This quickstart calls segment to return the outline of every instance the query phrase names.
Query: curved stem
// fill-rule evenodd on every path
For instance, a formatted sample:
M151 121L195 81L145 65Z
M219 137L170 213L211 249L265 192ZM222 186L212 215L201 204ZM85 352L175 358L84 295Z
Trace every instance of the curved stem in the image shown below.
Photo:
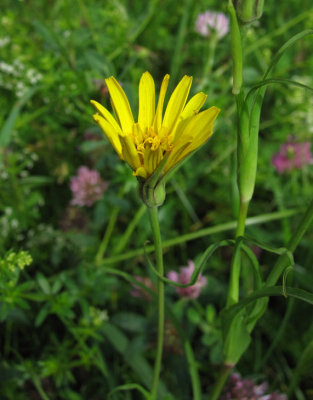
M97 253L95 257L95 263L97 266L101 265L104 255L106 251L113 231L115 226L120 209L119 205L115 205L112 210L107 227L104 234L103 238L98 249ZM118 197L121 198L124 192L124 187L122 186L119 191L118 193Z
M220 397L221 392L231 371L232 368L228 366L224 366L221 370L218 378L213 389L212 396L211 394L210 400L218 400Z
M157 396L157 392L159 380L161 369L163 346L164 332L164 283L159 277L158 282L158 286L157 290L158 294L158 329L157 348L157 352L154 367L154 372L152 385L151 392L151 399L156 400ZM163 258L162 249L162 244L159 224L157 207L148 208L148 212L153 236L155 249L157 270L160 276L164 276Z
M300 241L307 230L313 221L313 198L294 233L290 239L286 247L290 252L294 252ZM265 286L269 287L270 286L274 286L285 269L290 263L289 259L286 253L283 253L278 259L270 273L267 279Z
M107 228L105 232L102 240L98 249L98 251L96 255L95 260L96 265L102 264L101 263L105 253L115 225L120 208L119 206L115 206L112 211Z
M194 232L189 233L164 241L163 247L166 248L207 236L218 233L227 231L234 230L238 224L235 220L198 230ZM303 213L303 208L297 208L293 209L287 209L283 211L274 212L247 218L246 221L246 226L256 225L291 217L298 214ZM128 251L123 254L116 255L103 259L103 262L107 265L123 261L142 255L145 253L150 253L154 251L154 245L149 245L144 248L146 249L140 248Z
M140 208L139 208L131 222L128 225L126 230L120 239L118 243L114 248L113 250L113 254L119 254L123 251L133 232L136 227L144 214L146 211L146 207L143 203Z

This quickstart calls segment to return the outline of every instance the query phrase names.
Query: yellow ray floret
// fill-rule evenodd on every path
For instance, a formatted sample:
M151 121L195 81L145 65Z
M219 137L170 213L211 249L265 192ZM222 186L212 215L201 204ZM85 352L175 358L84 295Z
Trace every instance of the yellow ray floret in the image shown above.
M113 76L105 80L110 94L111 102L115 117L104 107L96 101L91 101L98 113L93 116L95 121L99 125L121 159L125 160L133 170L134 175L146 179L152 175L164 158L168 157L163 170L164 175L192 152L204 144L213 133L213 124L220 110L214 106L204 111L199 112L205 101L207 96L201 92L196 94L187 102L192 81L192 77L184 76L171 95L163 116L163 106L169 80L169 75L165 75L161 87L157 107L155 107L155 86L153 77L146 71L140 79L139 88L139 105L138 122L135 122L126 94Z

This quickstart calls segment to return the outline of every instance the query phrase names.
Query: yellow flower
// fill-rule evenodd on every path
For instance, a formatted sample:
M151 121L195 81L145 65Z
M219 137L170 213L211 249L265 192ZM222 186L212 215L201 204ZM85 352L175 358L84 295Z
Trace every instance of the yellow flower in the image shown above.
M164 161L162 176L168 172L187 156L206 142L213 132L213 124L220 110L216 107L212 107L204 111L199 112L207 97L203 92L196 94L186 103L193 77L184 76L173 92L169 100L163 117L163 106L169 80L169 75L165 75L161 87L157 106L155 109L155 87L153 77L146 71L140 79L139 88L139 105L138 122L135 122L128 100L123 90L114 77L107 78L106 82L110 95L115 118L111 114L105 107L92 99L91 102L98 112L92 117L99 125L113 146L120 158L128 163L136 176L145 180L152 176L162 161Z

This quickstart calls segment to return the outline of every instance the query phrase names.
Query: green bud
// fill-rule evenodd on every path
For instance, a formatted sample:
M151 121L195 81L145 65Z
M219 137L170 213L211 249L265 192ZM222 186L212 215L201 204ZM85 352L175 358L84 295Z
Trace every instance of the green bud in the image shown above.
M241 90L243 76L242 78L242 42L240 30L235 9L232 0L229 0L228 6L228 10L230 15L231 29L231 49L233 64L233 86L232 93L237 96Z
M140 194L141 198L148 208L158 207L162 205L165 199L166 195L165 186L166 181L165 176L167 174L163 175L163 170L167 161L169 154L163 158L163 159L152 175L146 180L140 177L137 177L140 187L139 186Z
M237 0L236 3L236 12L239 19L241 23L246 24L248 24L258 19L262 16L263 8L264 4L264 0Z
M148 208L158 207L162 205L165 199L166 195L165 186L164 182L160 182L154 186L150 184L149 180L145 181L140 183L140 194L141 198Z

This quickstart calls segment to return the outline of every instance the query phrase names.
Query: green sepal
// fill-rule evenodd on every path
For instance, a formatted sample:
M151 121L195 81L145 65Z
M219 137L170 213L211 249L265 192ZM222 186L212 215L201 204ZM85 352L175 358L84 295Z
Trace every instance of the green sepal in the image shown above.
M162 205L166 197L165 184L164 180L162 178L163 174L163 170L169 157L169 152L163 159L153 174L146 180L140 177L137 178L139 182L140 186L140 194L141 198L146 205L150 208L154 207L158 207Z

